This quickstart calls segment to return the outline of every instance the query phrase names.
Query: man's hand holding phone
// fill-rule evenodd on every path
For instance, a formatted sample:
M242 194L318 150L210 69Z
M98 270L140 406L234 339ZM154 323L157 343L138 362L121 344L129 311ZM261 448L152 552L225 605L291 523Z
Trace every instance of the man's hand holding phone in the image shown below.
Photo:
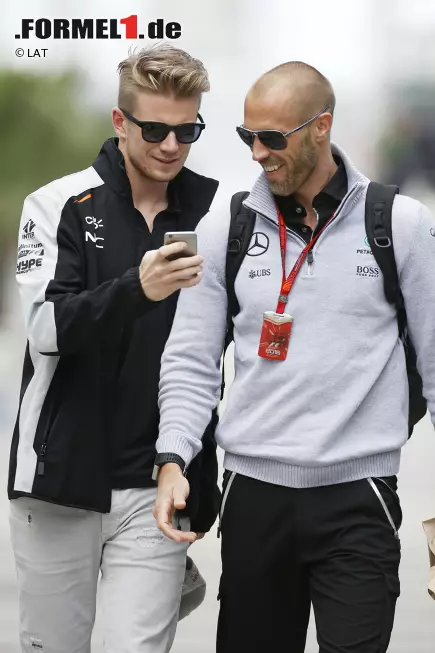
M191 255L191 249L186 242L180 240L161 247L157 250L149 250L144 256L139 267L140 280L144 293L151 301L161 301L180 289L192 287L200 282L203 272L203 257L199 255Z

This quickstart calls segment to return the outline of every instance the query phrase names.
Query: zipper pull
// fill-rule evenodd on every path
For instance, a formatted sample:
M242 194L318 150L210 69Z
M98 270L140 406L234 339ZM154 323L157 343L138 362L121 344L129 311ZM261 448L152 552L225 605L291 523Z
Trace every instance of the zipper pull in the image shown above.
M307 261L310 266L314 261L314 255L312 249L308 251L307 257Z
M40 476L44 476L45 474L45 463L44 461L40 461L38 462L37 471L37 475ZM46 456L45 455L47 447L47 446L46 442L44 442L41 447L40 452L40 457Z
M217 538L220 539L221 529L221 527L220 522L217 529Z

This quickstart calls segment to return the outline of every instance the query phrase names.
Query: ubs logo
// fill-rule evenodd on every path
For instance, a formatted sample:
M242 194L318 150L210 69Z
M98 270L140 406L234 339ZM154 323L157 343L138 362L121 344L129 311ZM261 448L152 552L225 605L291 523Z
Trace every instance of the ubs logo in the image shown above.
M249 247L247 253L248 256L258 256L262 255L266 253L269 247L269 237L262 232L254 232L251 239Z
M257 277L261 277L270 276L271 274L271 270L269 269L259 269L257 270L250 270L249 273L249 278L253 279Z

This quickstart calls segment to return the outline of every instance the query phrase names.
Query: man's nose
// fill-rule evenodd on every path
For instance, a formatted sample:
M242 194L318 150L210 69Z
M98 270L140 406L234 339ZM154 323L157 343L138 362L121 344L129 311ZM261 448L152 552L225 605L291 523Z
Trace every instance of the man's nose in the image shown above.
M160 145L161 152L170 153L176 153L179 148L179 144L173 131L171 131L166 138Z
M255 135L253 144L252 149L252 157L254 161L260 162L266 159L270 156L270 151L267 147L262 144L257 135Z

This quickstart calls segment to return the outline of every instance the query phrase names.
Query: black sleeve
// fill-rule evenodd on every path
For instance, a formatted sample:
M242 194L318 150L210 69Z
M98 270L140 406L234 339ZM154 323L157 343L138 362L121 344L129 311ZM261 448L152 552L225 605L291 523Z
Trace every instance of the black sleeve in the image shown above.
M74 230L74 220L68 205L58 207L54 199L37 192L25 200L21 221L18 251L17 276L24 314L26 331L30 344L41 353L48 355L63 355L74 354L93 343L103 334L106 340L112 333L117 333L127 319L142 315L159 304L147 299L140 284L138 268L131 268L120 278L106 282L92 290L85 290L84 259L81 234Z

